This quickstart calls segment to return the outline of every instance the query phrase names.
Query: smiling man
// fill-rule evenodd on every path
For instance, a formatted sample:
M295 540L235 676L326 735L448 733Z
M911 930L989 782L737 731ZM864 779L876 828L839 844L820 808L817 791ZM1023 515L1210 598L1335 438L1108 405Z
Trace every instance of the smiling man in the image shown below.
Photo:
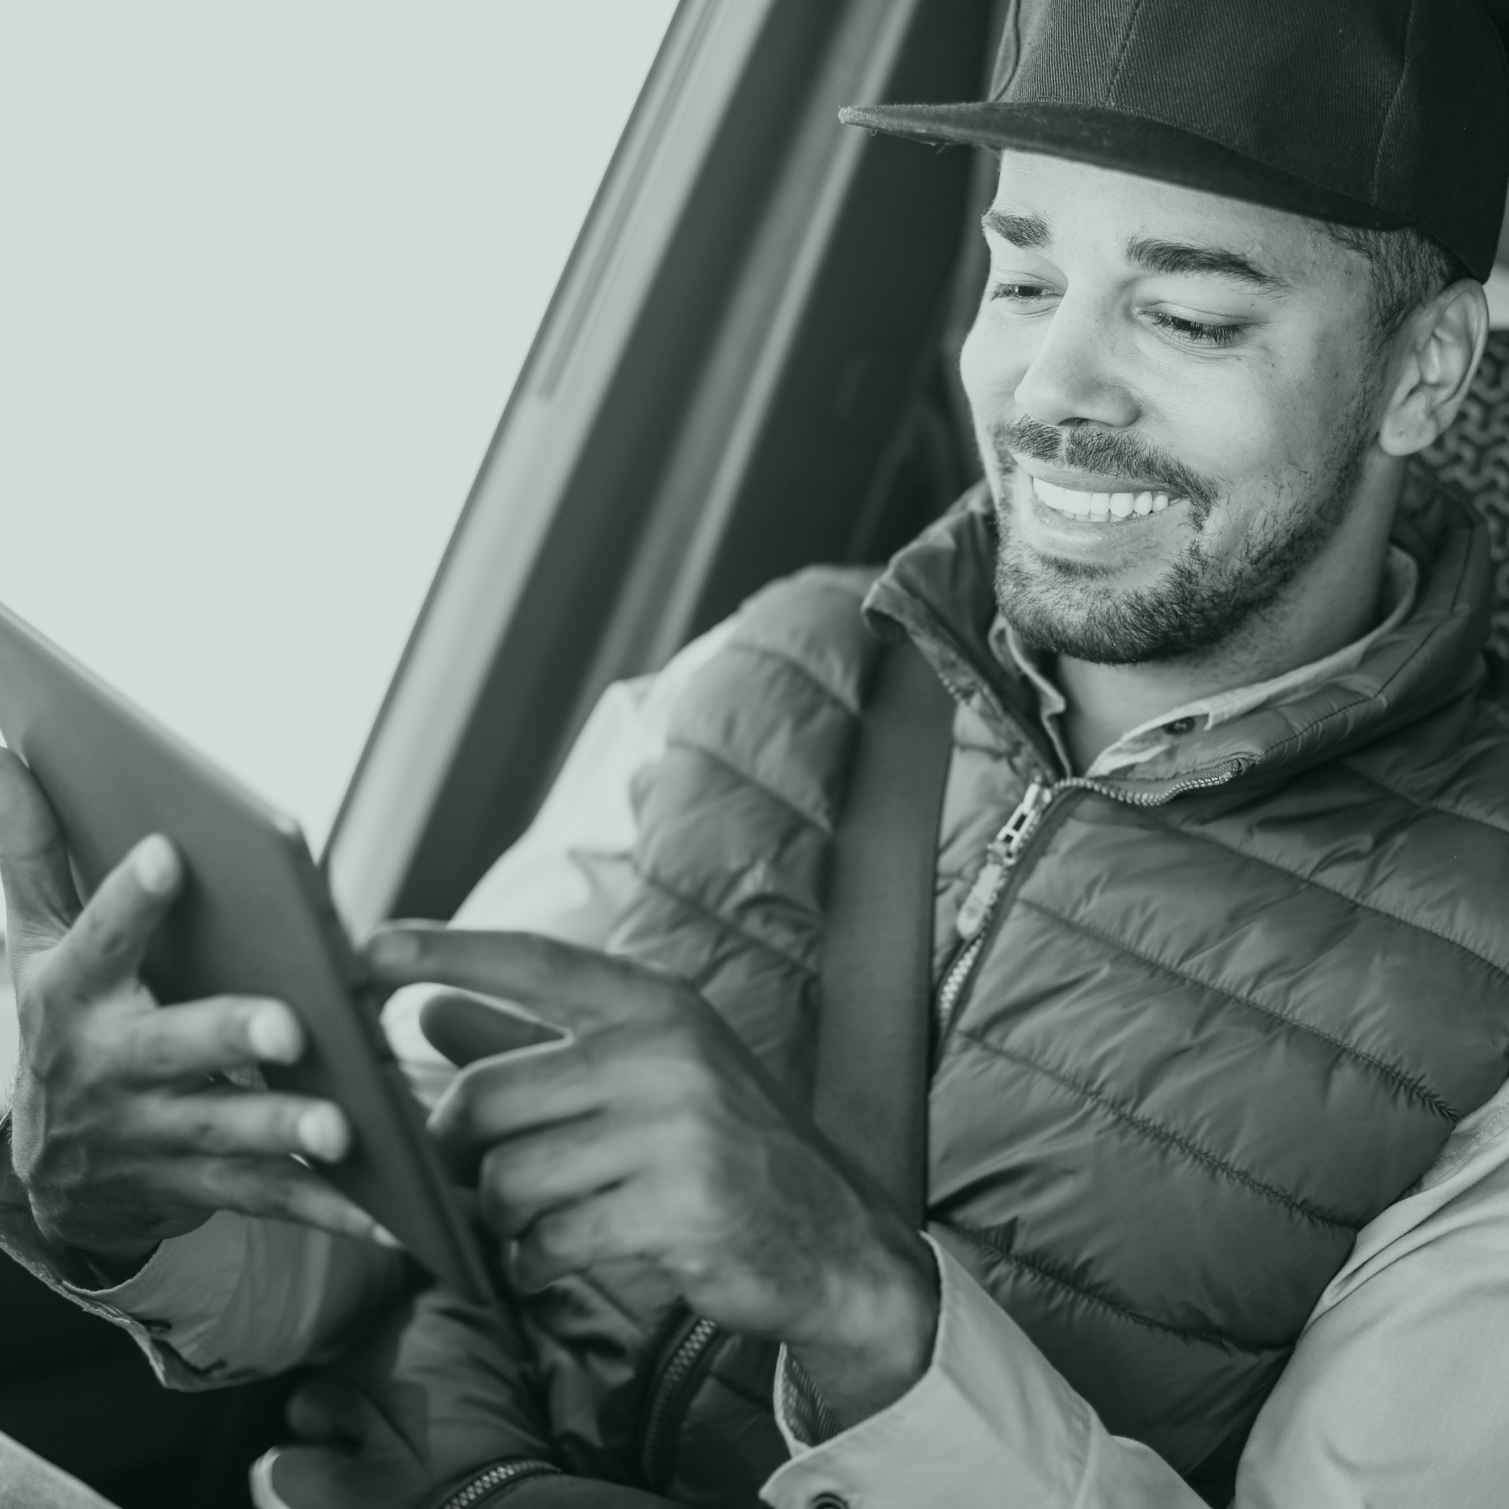
M1404 458L1432 440L1480 341L1482 311L1457 259L1423 241L1389 253L1413 258L1407 310L1398 310L1399 289L1378 287L1393 269L1365 267L1355 244L1306 220L1101 168L1006 149L997 201L983 219L992 265L984 306L963 351L962 370L998 507L997 600L1019 647L1059 656L1055 679L1067 699L1066 736L1074 762L1086 768L1106 746L1178 704L1257 683L1342 649L1376 626ZM1399 374L1390 347L1402 316L1450 289L1432 323L1435 386L1418 382L1410 403L1386 413ZM1402 552L1394 574L1410 572Z
M375 1328L402 1275L366 1220L285 1155L338 1158L347 1135L337 1110L257 1091L207 1093L202 1075L298 1055L298 1023L277 1002L225 1001L154 1011L135 966L180 881L173 853L152 839L79 912L53 820L17 760L0 757L0 838L23 1025L5 1244L72 1295L133 1329L168 1382L197 1388L324 1357L365 1323L366 1340L294 1405L303 1444L258 1469L263 1504L644 1504L632 1483L682 1504L1164 1506L1487 1506L1501 1501L1509 1444L1496 1413L1509 1341L1509 734L1484 653L1492 586L1483 525L1415 462L1461 407L1487 339L1485 296L1509 173L1509 74L1478 0L1024 0L1009 7L999 89L983 104L857 108L854 124L1000 150L987 286L961 361L986 479L882 572L815 571L771 587L663 670L604 699L534 827L484 881L450 929L390 928L366 952L387 987L393 1042L438 1099L431 1128L501 1241L507 1282L496 1312L471 1311L433 1290ZM957 702L936 864L927 1232L919 1235L808 1120L831 842L882 640L907 636ZM502 1022L452 998L424 1018L461 1073L419 1035L426 981L518 1000L569 1034L525 1054L498 1054Z

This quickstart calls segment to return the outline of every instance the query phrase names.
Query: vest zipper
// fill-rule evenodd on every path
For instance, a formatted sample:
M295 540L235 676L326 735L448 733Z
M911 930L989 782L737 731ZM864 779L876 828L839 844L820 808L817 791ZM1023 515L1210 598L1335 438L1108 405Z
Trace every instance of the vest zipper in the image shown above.
M1033 779L1020 802L987 846L986 862L967 895L954 924L963 944L939 987L936 1003L939 1043L952 1022L960 998L991 931L1003 895L1024 852L1059 795L1070 790L1086 790L1133 806L1158 807L1187 792L1224 785L1247 768L1248 761L1233 758L1218 771L1180 783L1158 796L1124 791L1090 778L1070 777L1052 783ZM654 1383L645 1419L640 1458L645 1480L652 1490L659 1489L666 1471L665 1454L682 1422L685 1388L722 1332L717 1323L700 1317L671 1351ZM943 677L947 689L962 702L961 692Z
M962 904L954 926L962 945L946 972L936 997L935 1018L939 1045L954 1020L961 997L986 944L1002 898L1026 848L1061 792L1083 789L1132 806L1158 807L1187 792L1224 785L1247 768L1249 762L1233 758L1211 774L1187 780L1157 795L1126 791L1087 777L1069 777L1050 783L1033 779L1020 802L987 846L985 863Z
M687 1382L695 1374L703 1357L720 1335L718 1323L700 1317L671 1351L655 1381L646 1413L640 1456L645 1481L653 1491L662 1487L668 1465L663 1459L675 1433L679 1429L684 1411L679 1408Z

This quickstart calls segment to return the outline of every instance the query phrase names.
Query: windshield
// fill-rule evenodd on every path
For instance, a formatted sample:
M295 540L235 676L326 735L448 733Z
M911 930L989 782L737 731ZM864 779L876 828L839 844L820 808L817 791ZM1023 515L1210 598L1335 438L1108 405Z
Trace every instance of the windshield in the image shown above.
M126 8L95 0L63 6L7 6L0 15L0 130L8 229L1 239L0 496L5 498L0 599L301 823L319 850L484 450L672 14L674 0L477 0L440 7L270 3L243 9L149 0ZM0 1006L0 1081L8 1091L16 1024L7 999Z

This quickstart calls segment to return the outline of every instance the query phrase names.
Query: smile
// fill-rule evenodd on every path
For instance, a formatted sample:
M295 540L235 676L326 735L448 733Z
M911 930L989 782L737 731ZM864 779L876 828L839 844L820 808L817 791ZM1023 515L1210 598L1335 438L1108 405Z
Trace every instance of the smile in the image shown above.
M1088 492L1064 488L1031 476L1032 489L1040 502L1065 516L1097 522L1117 522L1164 511L1172 505L1188 502L1187 498L1163 492Z

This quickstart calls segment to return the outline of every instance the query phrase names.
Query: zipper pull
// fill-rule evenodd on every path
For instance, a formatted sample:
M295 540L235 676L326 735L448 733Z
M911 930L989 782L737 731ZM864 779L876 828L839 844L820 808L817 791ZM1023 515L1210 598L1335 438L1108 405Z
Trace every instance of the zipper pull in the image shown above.
M988 845L986 861L960 908L955 925L959 937L967 942L975 937L987 921L1004 884L1005 878L1052 797L1051 789L1035 779L1029 785L1020 802Z

